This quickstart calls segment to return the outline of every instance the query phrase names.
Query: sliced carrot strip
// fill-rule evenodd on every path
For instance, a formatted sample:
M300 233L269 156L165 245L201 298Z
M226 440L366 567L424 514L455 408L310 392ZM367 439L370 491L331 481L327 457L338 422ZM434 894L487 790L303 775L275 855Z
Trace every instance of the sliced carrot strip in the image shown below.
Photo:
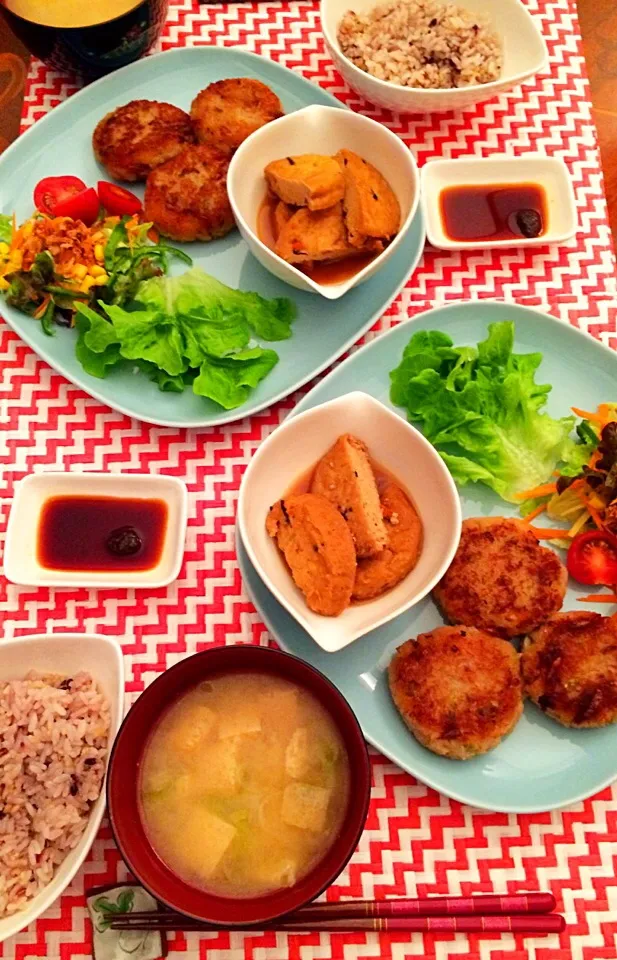
M527 499L533 499L544 496L549 496L555 493L557 489L555 482L543 484L529 490L515 494L516 499L524 500Z
M617 603L617 594L592 594L577 598L578 602L609 603Z
M562 528L539 528L529 524L529 530L539 539L555 539L570 538L570 532Z
M547 507L547 503L545 503L540 505L530 512L524 519L526 523L529 523L545 511Z
M573 413L583 419L603 425L604 421L602 417L598 412L594 413L575 407L571 407Z

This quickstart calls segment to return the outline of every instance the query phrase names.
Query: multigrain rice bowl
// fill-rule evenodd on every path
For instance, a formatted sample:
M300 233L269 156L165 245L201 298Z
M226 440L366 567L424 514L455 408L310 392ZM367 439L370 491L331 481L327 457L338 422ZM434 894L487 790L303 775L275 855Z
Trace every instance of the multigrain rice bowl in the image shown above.
M31 672L23 679L0 683L0 918L20 910L51 881L57 868L79 841L86 827L92 807L100 794L105 771L110 725L110 706L89 674L81 672L71 677Z
M447 89L488 83L500 79L503 59L502 45L499 37L487 22L453 3L443 3L438 0L392 0L375 7L365 16L348 9L342 18L337 31L341 52L357 67L378 79L402 86L429 89Z

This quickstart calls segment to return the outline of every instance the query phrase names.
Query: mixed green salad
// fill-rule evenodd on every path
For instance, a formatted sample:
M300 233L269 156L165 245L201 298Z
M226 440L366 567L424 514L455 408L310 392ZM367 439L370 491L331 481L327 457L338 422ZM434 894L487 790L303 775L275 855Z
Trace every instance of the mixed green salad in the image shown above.
M104 216L89 226L78 220L37 213L18 228L10 217L0 216L0 289L9 304L39 321L45 334L54 335L57 326L75 327L78 335L75 344L76 356L88 374L101 378L122 364L138 368L164 391L181 392L187 388L229 410L240 406L279 360L276 351L262 344L290 338L297 308L289 298L264 299L257 293L234 290L195 266L179 277L166 276L173 258L192 265L191 257L161 241L153 232L151 224L141 222L139 216Z

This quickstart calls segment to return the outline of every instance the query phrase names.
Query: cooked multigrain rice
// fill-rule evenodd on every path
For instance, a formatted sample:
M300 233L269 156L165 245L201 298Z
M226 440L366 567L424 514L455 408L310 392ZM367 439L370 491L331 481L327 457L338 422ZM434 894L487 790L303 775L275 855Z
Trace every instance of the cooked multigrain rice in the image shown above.
M79 841L86 826L92 806L99 796L105 769L110 722L110 706L88 673L80 672L69 678L30 671L23 680L0 683L0 917L15 913L48 884L58 866Z
M338 29L338 38L342 53L361 69L375 77L398 85L418 88L450 88L490 82L499 78L502 66L502 47L498 36L486 22L453 3L444 4L438 0L396 0L375 7L368 15L360 15L350 10L343 16Z

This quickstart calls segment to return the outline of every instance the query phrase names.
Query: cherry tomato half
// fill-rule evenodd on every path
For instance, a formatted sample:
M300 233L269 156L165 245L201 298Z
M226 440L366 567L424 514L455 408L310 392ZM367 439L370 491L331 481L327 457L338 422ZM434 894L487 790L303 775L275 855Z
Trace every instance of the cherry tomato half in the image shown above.
M98 218L100 207L100 202L95 188L88 188L77 194L73 195L62 201L56 204L53 211L55 216L60 216L69 217L75 220L80 220L87 226L91 226Z
M105 181L99 181L97 186L99 199L102 205L109 215L116 216L133 215L142 211L142 204L138 197L128 190L113 183Z
M617 584L617 537L605 531L595 530L579 534L574 538L568 552L567 559L567 569L571 576L581 584L613 586Z
M51 216L55 215L55 208L58 203L66 200L73 196L87 190L86 183L74 176L59 176L57 177L47 177L42 179L35 188L33 198L36 209Z

